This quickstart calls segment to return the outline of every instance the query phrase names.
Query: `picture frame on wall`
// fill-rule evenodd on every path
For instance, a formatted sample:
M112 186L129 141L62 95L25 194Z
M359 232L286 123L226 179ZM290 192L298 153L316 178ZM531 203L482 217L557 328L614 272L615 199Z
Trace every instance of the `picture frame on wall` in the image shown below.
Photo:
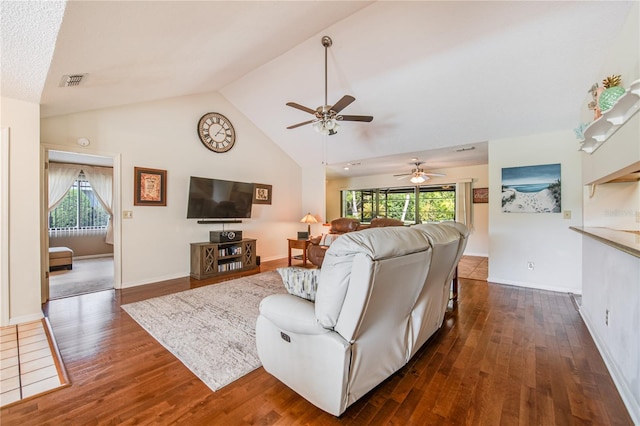
M561 213L561 164L548 164L502 168L502 212L509 213Z
M488 201L489 193L488 188L474 188L473 191L473 203L488 203Z
M268 205L272 204L272 185L260 184L254 184L254 189L253 204L264 204Z
M139 167L134 167L134 205L139 206L166 206L167 174L167 170L145 168Z

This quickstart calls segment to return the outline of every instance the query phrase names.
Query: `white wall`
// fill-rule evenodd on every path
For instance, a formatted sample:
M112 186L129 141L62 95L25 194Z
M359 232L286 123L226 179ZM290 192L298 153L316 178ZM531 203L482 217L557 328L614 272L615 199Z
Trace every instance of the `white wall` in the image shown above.
M362 189L406 186L411 184L406 181L399 181L391 175L376 175L369 176L339 179L334 179L327 182L327 220L331 220L341 216L340 191L347 189ZM488 256L488 204L473 204L473 211L474 229L469 238L464 255ZM473 178L473 188L488 187L488 165L483 165L475 166L437 169L430 171L445 174L445 177L435 177L429 180L427 184L452 184L462 179Z
M37 190L40 186L40 172L39 167L40 147L39 142L40 116L38 104L1 97L0 102L1 117L0 126L9 128L10 137L9 156L9 224L8 228L9 240L8 284L9 302L9 311L8 320L11 325L41 318L40 292L41 274L40 260L41 256L40 231L40 194ZM3 314L4 323L7 316Z
M251 218L240 224L226 225L226 229L243 230L243 236L257 239L257 253L264 260L286 257L286 237L295 236L300 227L301 208L301 169L276 145L263 134L219 93L210 93L42 119L42 142L58 146L71 146L78 152L77 137L90 138L92 150L121 154L121 210L133 210L133 219L122 219L122 286L127 287L189 275L189 243L207 241L209 230L221 230L223 225L202 225L186 218L187 199L189 176L197 176L269 184L273 186L272 205L254 205ZM135 166L167 170L167 207L133 206L133 174ZM234 125L237 135L235 146L226 153L215 153L205 148L199 139L196 129L199 118L207 112L219 112L228 117Z
M302 194L302 210L298 220L302 219L307 213L311 213L315 217L318 222L317 224L311 224L311 235L319 235L323 233L322 224L326 221L325 214L326 209L325 204L326 197L325 194L325 173L324 166L320 160L314 165L309 165L303 166L302 175L302 186L304 190ZM299 231L306 231L308 224L299 224Z
M489 278L490 282L581 294L581 243L579 234L570 230L568 226L580 226L582 218L582 194L580 156L573 131L561 132L503 139L489 142ZM561 163L561 188L562 192L561 207L563 211L571 211L571 220L563 219L563 213L503 213L501 202L501 168ZM534 261L534 269L529 271L526 264Z

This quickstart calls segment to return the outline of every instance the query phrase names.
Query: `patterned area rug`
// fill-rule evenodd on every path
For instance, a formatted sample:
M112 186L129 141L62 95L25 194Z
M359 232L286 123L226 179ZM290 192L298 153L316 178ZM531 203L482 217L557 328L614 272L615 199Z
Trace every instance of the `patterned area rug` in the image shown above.
M174 355L209 387L215 391L261 366L255 343L255 326L259 310L259 303L266 296L278 293L286 293L281 277L277 272L271 271L195 289L125 305L121 307L152 336Z

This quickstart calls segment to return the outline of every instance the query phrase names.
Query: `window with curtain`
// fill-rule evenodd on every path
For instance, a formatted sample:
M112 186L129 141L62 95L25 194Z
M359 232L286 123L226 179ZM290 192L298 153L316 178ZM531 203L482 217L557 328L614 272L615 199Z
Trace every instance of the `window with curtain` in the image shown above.
M359 190L348 190L342 191L342 217L358 218L362 223L367 223L376 217L387 217L401 220L408 224L449 220L456 220L456 188L452 185L433 185L433 186L382 188Z
M109 214L102 206L89 182L81 171L69 190L56 207L49 212L49 230L56 230L89 229L106 229L109 221Z

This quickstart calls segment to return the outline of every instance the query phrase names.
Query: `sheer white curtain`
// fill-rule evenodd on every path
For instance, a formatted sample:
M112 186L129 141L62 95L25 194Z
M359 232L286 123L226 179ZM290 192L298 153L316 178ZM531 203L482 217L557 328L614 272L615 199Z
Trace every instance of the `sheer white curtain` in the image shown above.
M73 184L82 169L82 165L68 164L50 163L48 171L48 211L51 212L62 200Z
M456 183L456 221L460 222L466 225L470 232L473 230L472 200L472 183L470 178L468 181L461 181Z
M82 166L82 169L94 192L102 206L109 215L109 218L105 242L109 244L113 244L113 172L113 168Z

